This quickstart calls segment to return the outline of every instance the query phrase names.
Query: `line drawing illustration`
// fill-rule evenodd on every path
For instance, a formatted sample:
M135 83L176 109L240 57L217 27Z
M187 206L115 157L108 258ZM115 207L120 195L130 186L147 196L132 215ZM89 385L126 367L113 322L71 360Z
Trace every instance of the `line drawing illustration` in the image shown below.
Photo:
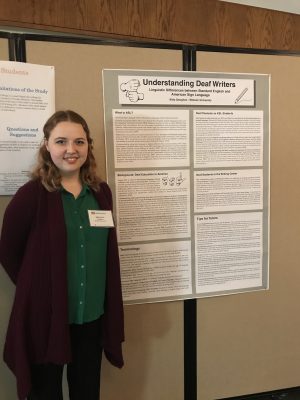
M140 85L140 81L137 79L132 79L127 82L121 84L120 86L120 90L124 92L126 92L126 97L128 97L130 101L135 103L136 102L144 99L144 94L137 91Z
M248 90L247 86L246 88L244 88L242 92L238 95L235 101L235 104L237 104L242 98Z

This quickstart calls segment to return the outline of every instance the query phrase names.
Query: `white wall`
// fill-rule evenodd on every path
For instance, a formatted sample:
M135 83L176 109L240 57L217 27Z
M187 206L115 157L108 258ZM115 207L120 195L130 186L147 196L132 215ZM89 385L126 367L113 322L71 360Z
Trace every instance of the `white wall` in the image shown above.
M244 4L245 5L258 7L263 8L276 10L286 12L297 14L300 14L300 4L299 0L219 0L222 1L226 1L232 3Z

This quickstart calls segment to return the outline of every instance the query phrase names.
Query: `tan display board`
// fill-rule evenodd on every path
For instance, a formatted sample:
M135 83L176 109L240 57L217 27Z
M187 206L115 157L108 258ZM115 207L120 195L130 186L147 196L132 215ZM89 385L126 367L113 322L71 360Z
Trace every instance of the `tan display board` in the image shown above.
M8 40L0 38L0 60L8 60Z
M4 343L7 322L11 307L14 291L13 285L10 282L2 268L0 268L0 294L1 298L0 303L0 341L1 355ZM0 397L4 399L7 393L7 399L11 400L15 400L15 381L13 376L4 364L1 357L0 368L0 374L1 378L0 385ZM8 46L8 41L5 39L0 39L0 60L9 61ZM10 199L10 196L0 196L0 227L2 224L2 220L4 211Z
M140 399L138 400L162 399L183 400L183 305L181 301L166 304L130 306L125 308L125 329L126 341L124 347L125 366L121 371L112 367L105 360L103 361L101 394L105 400L121 399L125 400ZM27 62L55 66L56 80L56 109L69 108L81 113L88 121L95 144L95 153L100 172L105 179L105 164L102 88L101 76L103 68L177 69L182 69L182 54L180 50L147 49L128 47L54 43L29 41L27 45ZM0 304L1 309L0 332L0 341L3 343L13 290L13 286L0 268L1 299ZM0 375L5 378L0 381L0 399L16 400L14 379L2 361L0 361ZM5 206L1 198L0 212L2 217Z
M300 194L299 180L300 170L299 101L298 97L300 80L299 74L300 60L296 57L197 52L197 70L245 73L271 74L271 174L270 277L270 289L265 291L202 299L197 300L197 382L198 400L211 400L289 387L299 386L300 352L299 340L300 334L299 292L300 272L298 267L300 255L300 215L298 211ZM104 360L102 375L102 397L106 400L120 399L125 400L183 400L183 377L183 301L125 306L125 327L126 341L124 346L125 366L123 370L116 370ZM128 47L69 44L31 41L27 43L27 62L55 66L56 74L56 109L72 108L85 116L89 123L94 139L96 156L101 174L105 177L105 160L101 72L103 68L149 69L182 70L182 53L178 51ZM13 286L0 267L0 345L2 349L14 290ZM0 361L0 398L7 400L16 400L15 379L1 360ZM0 39L0 59L8 59L7 41ZM4 195L0 200L0 220L10 198Z
M197 71L222 71L271 74L271 141L270 232L270 291L199 300L197 305L198 343L198 400L210 400L291 387L299 386L300 349L299 345L300 329L299 298L300 218L299 209L300 189L299 185L300 171L299 150L300 146L299 125L299 90L300 80L299 73L300 61L298 57L215 53L197 52Z

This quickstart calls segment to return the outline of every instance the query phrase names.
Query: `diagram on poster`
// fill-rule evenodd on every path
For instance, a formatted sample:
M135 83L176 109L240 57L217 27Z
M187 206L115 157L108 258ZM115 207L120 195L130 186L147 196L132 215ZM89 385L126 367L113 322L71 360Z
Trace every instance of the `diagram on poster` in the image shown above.
M222 295L268 288L269 248L269 121L270 76L261 74L202 73L198 72L103 70L106 143L108 181L112 189L115 203L115 217L119 244L123 294L127 304Z

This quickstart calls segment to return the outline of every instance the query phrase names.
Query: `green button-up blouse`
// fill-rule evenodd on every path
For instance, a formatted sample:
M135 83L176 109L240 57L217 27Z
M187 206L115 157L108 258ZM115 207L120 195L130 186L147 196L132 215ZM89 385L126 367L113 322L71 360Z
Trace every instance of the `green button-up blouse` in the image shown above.
M98 227L91 227L89 221L88 210L99 210L99 206L89 187L84 185L80 194L75 200L73 194L64 189L61 190L67 234L68 282L68 293L69 323L81 324L95 320L103 314L104 310L107 246L108 228Z

